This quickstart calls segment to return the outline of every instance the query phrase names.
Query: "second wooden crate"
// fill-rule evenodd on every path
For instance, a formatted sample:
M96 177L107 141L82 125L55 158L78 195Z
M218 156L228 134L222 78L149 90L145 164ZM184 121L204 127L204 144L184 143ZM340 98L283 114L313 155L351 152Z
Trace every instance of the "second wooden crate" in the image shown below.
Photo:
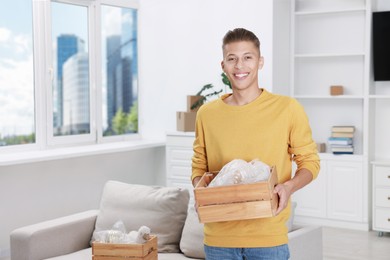
M158 260L157 236L151 236L151 238L143 244L121 244L103 243L93 242L92 246L92 250L93 260Z

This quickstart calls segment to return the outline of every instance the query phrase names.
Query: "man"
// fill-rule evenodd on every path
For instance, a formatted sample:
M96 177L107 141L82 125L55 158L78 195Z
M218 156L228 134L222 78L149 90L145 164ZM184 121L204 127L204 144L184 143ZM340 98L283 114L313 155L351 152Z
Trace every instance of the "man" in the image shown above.
M194 147L194 155L192 161L192 182L195 187L205 171L219 171L226 164L234 159L242 159L248 161L258 159L271 166L275 165L278 173L278 184L273 191L279 195L279 203L275 217L235 221L208 223L204 225L206 260L265 259L289 259L287 231L286 223L290 214L290 198L291 194L308 184L319 174L319 158L317 154L316 145L313 141L307 117L302 107L295 99L273 94L258 86L258 71L262 69L264 60L260 52L260 43L257 37L250 31L240 28L227 32L223 39L223 58L221 65L232 86L232 93L224 95L220 98L202 106L197 113ZM293 159L297 165L297 170L291 179L291 163Z

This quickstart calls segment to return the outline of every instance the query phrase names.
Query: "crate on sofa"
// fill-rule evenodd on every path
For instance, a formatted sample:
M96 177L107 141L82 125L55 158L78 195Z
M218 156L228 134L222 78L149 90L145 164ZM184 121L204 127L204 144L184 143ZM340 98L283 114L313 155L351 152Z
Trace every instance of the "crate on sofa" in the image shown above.
M224 186L212 187L208 187L208 184L214 179L218 172L206 172L199 181L194 190L195 197L199 219L201 223L215 222L258 218L275 216L275 214L278 204L278 195L272 191L278 182L276 167L272 166L268 180L254 183L246 184Z
M93 260L157 260L158 251L157 250L157 237L152 235L149 240L142 244L120 244L106 243L92 242L92 250Z

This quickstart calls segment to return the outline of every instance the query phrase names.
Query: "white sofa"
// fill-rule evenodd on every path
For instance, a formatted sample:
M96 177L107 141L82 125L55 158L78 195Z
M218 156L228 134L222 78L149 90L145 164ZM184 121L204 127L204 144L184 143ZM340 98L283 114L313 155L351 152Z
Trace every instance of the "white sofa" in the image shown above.
M198 222L197 216L193 208L187 209L189 198L189 192L185 189L127 184L110 180L105 186L103 193L99 210L92 210L20 228L13 231L10 236L11 244L11 260L35 260L50 259L55 260L92 260L92 251L90 245L91 240L95 231L110 229L116 221L121 220L125 223L127 230L136 230L142 225L149 226L153 233L157 234L158 240L158 260L204 259L203 244L203 225ZM292 260L317 260L322 259L322 227L310 226L300 227L292 226L289 236L289 247Z

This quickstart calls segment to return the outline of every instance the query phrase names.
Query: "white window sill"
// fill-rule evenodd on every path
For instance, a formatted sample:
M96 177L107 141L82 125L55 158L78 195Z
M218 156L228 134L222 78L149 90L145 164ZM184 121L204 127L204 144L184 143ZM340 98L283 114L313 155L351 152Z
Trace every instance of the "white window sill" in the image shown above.
M80 146L75 146L63 148L30 151L22 152L18 152L0 155L0 166L4 166L28 163L70 158L111 153L122 152L144 149L165 146L165 141L159 140L134 140L130 141L126 141Z

